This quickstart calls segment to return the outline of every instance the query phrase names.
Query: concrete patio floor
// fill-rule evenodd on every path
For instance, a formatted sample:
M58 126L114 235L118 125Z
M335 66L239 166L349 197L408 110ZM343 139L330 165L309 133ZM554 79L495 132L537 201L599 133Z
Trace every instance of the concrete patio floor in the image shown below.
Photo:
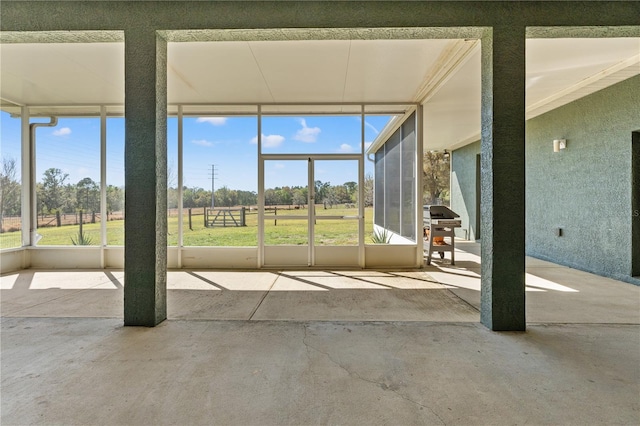
M527 333L493 333L479 324L479 258L475 243L459 243L455 267L446 259L420 271L170 271L168 279L168 320L156 328L122 327L123 272L119 271L25 271L1 276L2 353L1 364L1 424L6 425L39 424L218 424L241 425L310 424L383 424L406 425L441 424L640 424L640 287L570 269L535 259L527 259Z

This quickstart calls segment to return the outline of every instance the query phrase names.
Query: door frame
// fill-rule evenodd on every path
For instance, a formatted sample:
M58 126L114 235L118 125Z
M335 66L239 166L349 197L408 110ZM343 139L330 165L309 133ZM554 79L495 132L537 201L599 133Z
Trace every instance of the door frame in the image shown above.
M332 265L317 265L316 258L315 233L315 225L316 219L315 208L315 161L357 161L358 167L358 211L357 215L358 229L357 263L359 267L364 267L364 202L364 153L348 154L307 154L259 154L258 175L258 267L297 267L334 266ZM264 240L265 220L270 218L265 214L265 183L264 174L266 161L307 161L307 182L308 190L307 197L308 213L306 218L308 222L307 235L308 240L307 253L307 264L280 265L276 264L265 265L265 252L273 246L266 246ZM322 216L326 219L341 220L355 220L351 217L346 218L337 216ZM277 220L301 220L300 216L281 216Z

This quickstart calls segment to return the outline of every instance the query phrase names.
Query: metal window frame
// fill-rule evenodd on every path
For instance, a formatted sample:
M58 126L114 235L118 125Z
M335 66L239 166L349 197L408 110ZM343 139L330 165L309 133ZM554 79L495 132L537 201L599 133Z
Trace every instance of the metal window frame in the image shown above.
M358 220L358 265L365 268L365 239L364 202L365 160L368 152L365 148L365 121L367 115L406 115L417 111L416 118L417 143L416 158L416 177L419 177L419 168L422 151L422 106L413 102L338 103L332 102L323 103L251 103L219 104L211 103L170 105L177 109L177 114L170 113L169 117L176 116L178 123L178 208L181 213L183 206L184 142L184 117L204 115L192 112L185 113L183 109L196 106L251 106L256 108L256 113L216 112L215 116L255 116L257 120L258 215L257 268L264 268L264 221L267 217L264 212L264 162L271 160L309 160L308 181L314 178L313 164L315 160L350 160L358 162L358 215L344 220ZM360 153L278 154L262 154L262 123L264 117L275 116L360 116ZM108 108L120 105L92 105L100 108L100 212L102 217L106 218L107 204L107 117L122 117L122 113L110 113ZM30 108L42 107L47 105L34 105L21 108L22 150L22 181L35 185L35 149L29 136ZM22 192L22 247L35 245L36 222L37 209L30 190ZM354 112L276 111L264 113L263 107L278 107L323 106L360 106L359 113ZM101 220L101 246L100 265L104 268L106 264L105 250L108 246L108 240L105 220ZM313 228L314 214L312 211L308 229L310 266L314 266L314 232ZM182 268L182 250L184 246L184 231L182 221L178 221L178 267ZM422 181L417 178L416 191L416 235L420 235L418 221L421 203L418 197L422 189ZM367 106L390 106L389 110L377 110L373 113L367 114ZM421 259L421 238L416 238L419 259ZM309 199L313 194L313 182L309 181ZM409 107L402 109L391 108L395 106Z

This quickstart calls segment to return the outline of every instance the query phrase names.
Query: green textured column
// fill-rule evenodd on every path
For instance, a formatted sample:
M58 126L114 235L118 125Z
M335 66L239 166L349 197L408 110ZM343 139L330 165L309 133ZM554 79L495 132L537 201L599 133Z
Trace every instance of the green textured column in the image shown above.
M482 39L482 108L481 169L481 322L493 331L525 330L525 108L525 28L517 26L493 27Z
M631 187L632 191L631 195L632 207L631 212L632 222L631 226L632 232L632 249L631 276L640 276L640 130L632 133L632 174Z
M166 165L167 161L166 132L167 101L166 68L167 43L151 29L125 31L125 251L124 324L135 326L154 326L166 319L166 251L167 237L166 204Z

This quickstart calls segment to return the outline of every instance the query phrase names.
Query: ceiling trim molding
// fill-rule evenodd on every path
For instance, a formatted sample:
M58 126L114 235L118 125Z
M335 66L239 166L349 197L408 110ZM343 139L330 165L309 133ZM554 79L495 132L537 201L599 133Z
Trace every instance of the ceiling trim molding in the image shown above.
M479 40L455 40L444 50L434 64L427 73L420 88L418 90L414 98L418 103L423 104L427 102L431 98L442 88L464 63L466 63L479 46L480 44Z
M20 107L24 106L23 104L12 100L5 97L0 97L0 107Z
M463 139L452 145L445 148L443 148L451 151L456 150L472 143L477 142L481 140L481 132L477 132L473 134Z
M411 106L403 115L399 115L393 116L387 124L377 136L371 144L365 151L365 154L369 154L374 153L392 136L395 131L399 129L402 124L417 110L417 106Z

